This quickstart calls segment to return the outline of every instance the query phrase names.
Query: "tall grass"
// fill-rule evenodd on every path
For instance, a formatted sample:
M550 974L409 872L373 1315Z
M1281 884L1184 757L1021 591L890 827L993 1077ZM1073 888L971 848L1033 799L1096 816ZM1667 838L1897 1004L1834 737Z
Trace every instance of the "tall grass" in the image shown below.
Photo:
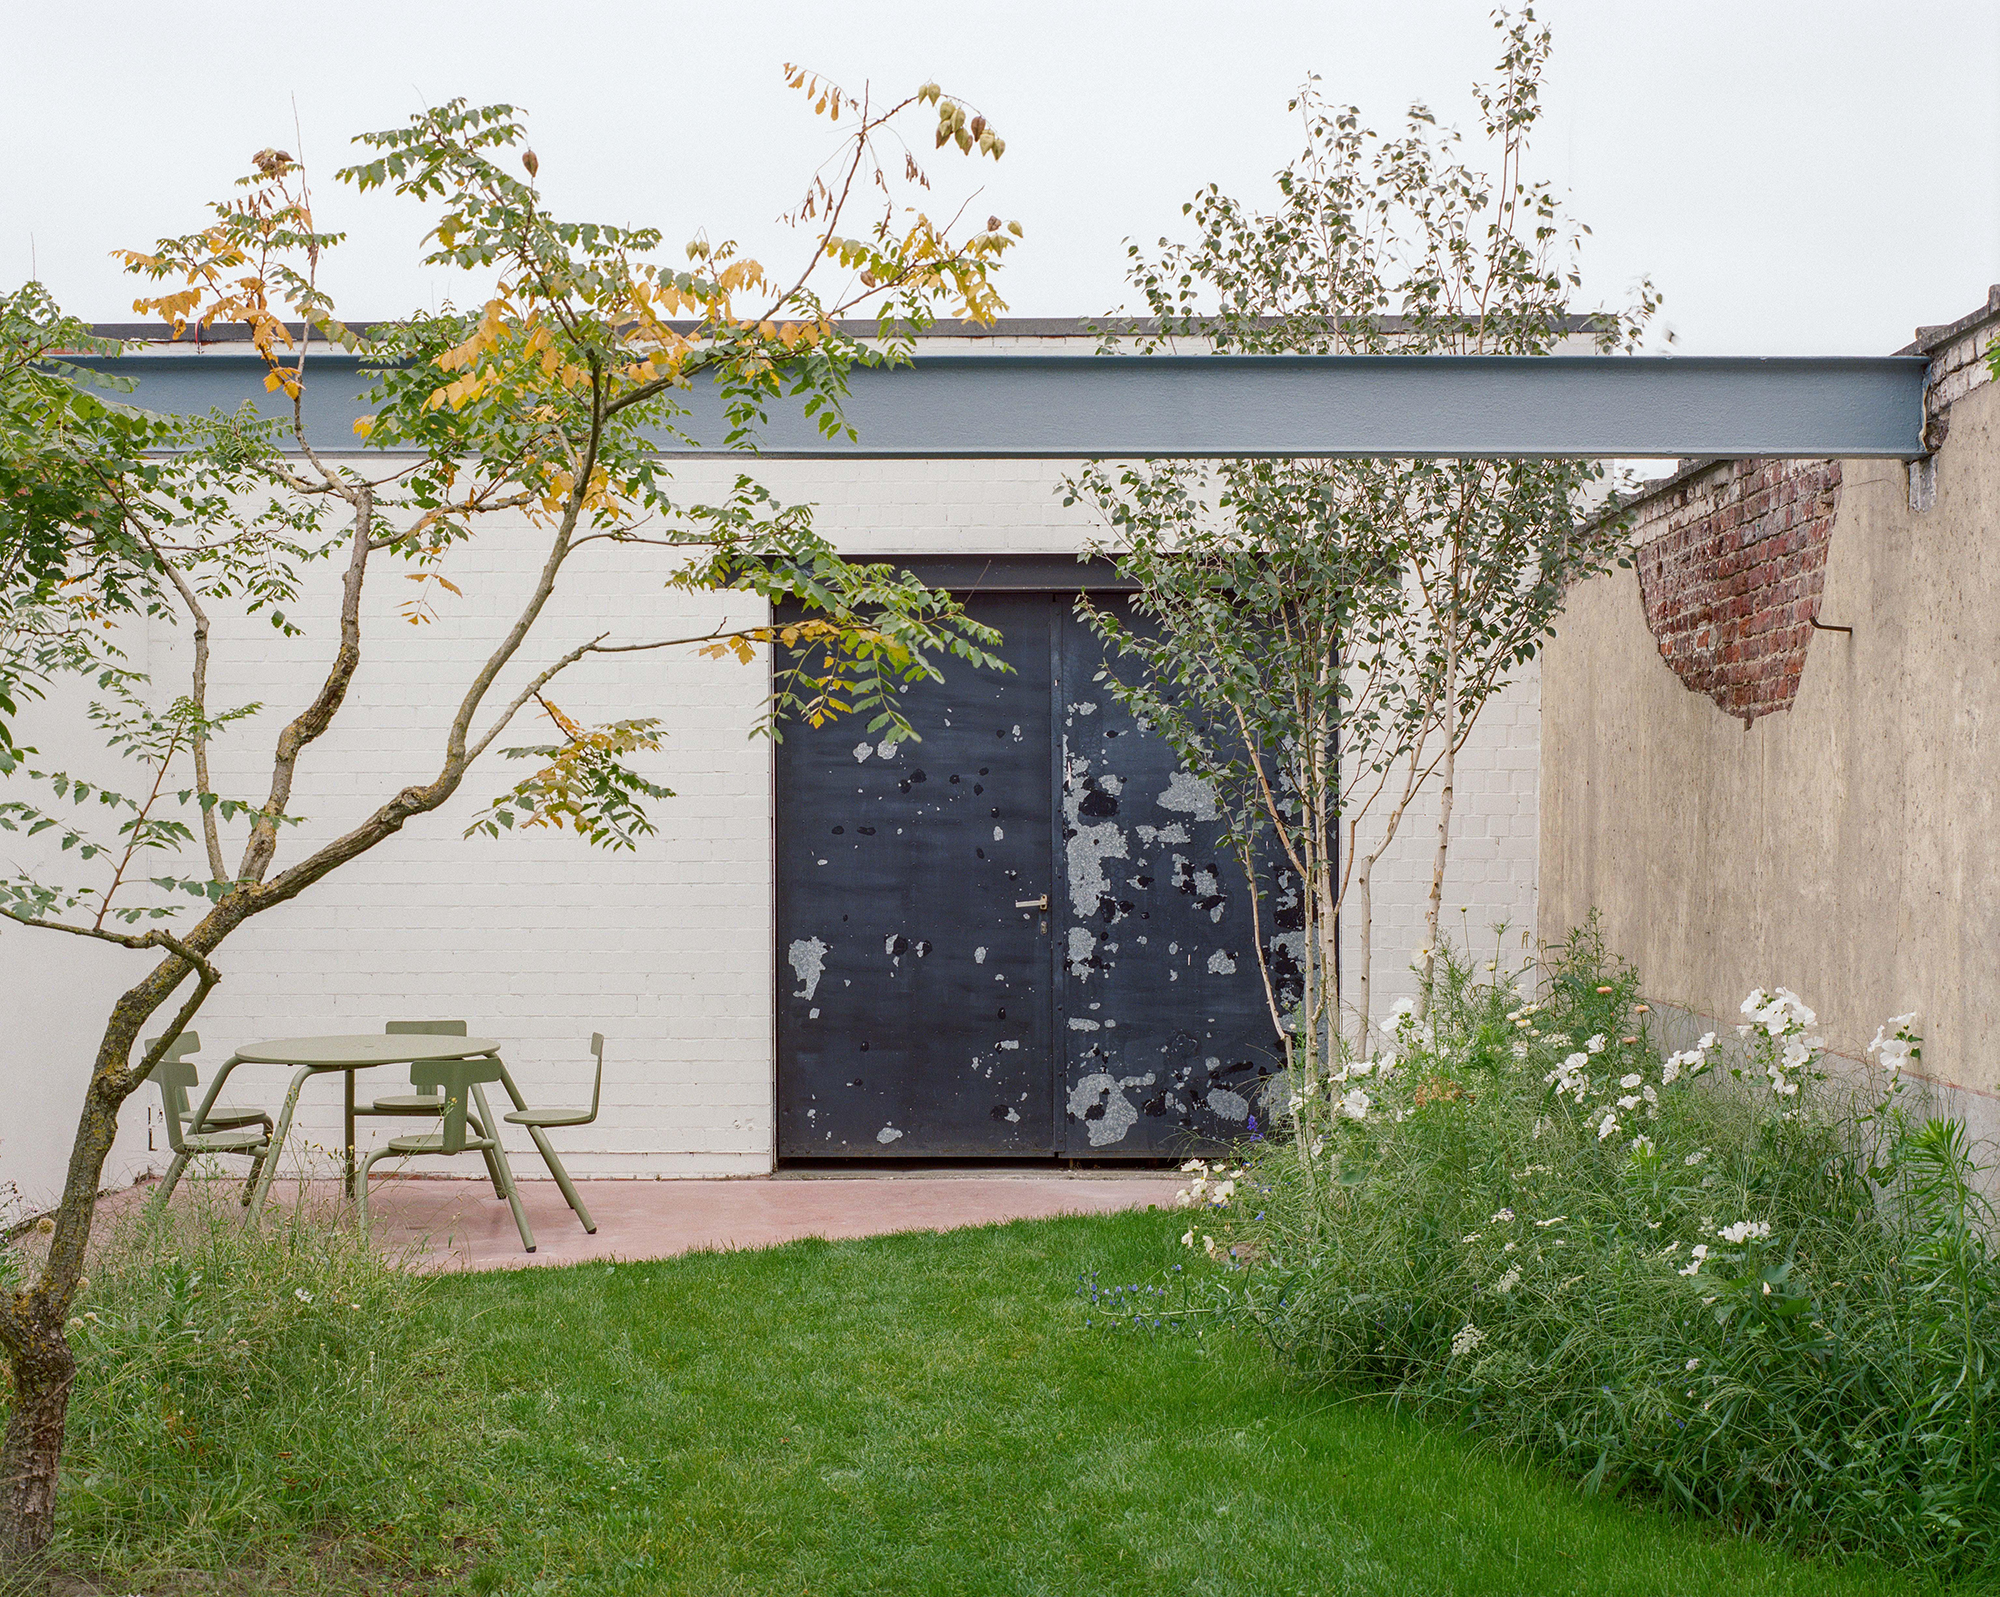
M133 1572L262 1570L333 1562L394 1570L417 1550L451 1544L486 1424L462 1348L425 1304L434 1282L368 1250L337 1206L309 1201L249 1226L230 1185L193 1181L164 1216L145 1209L108 1228L70 1332L81 1367L71 1407L61 1496L59 1562Z
M1963 1124L1913 1111L1895 1073L1844 1089L1823 1074L1809 1014L1790 994L1758 995L1749 1042L1727 1067L1716 1044L1661 1058L1632 968L1608 958L1592 925L1546 963L1537 1004L1523 998L1522 976L1456 956L1442 966L1429 1023L1399 1016L1394 1050L1350 1068L1322 1102L1292 1102L1294 1137L1265 1143L1218 1204L1219 1176L1198 1170L1189 1201L1209 1208L1188 1235L1216 1238L1205 1290L1222 1312L1252 1324L1297 1367L1337 1387L1373 1391L1569 1469L1592 1490L1641 1489L1736 1527L1815 1551L1869 1555L1954 1576L2000 1572L2000 1276L1992 1220Z

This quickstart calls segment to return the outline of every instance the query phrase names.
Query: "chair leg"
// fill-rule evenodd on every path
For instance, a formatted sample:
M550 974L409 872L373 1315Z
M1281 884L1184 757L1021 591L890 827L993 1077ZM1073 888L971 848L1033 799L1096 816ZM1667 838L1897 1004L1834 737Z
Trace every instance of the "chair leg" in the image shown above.
M597 1227L575 1188L565 1168L540 1127L532 1126L528 1128L537 1148L569 1205L579 1218L587 1234L595 1234Z
M526 1252L531 1253L537 1251L535 1239L521 1203L504 1147L494 1138L494 1146L490 1151L490 1158L497 1166L499 1175L504 1183L504 1195L509 1204ZM500 1123L492 1113L481 1087L476 1083L470 1088L484 1124L497 1127Z
M189 1160L189 1155L184 1152L176 1154L171 1161L159 1189L151 1200L156 1210L163 1210L178 1182Z

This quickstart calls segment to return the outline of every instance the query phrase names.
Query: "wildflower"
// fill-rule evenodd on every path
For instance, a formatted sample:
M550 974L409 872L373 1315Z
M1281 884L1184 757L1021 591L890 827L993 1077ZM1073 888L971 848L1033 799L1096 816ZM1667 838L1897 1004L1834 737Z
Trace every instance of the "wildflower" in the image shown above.
M1608 995L1612 993L1613 987L1606 985L1601 985L1596 990L1599 995Z
M1699 1274L1708 1255L1709 1250L1706 1244L1697 1244L1691 1251L1691 1263L1677 1272L1681 1275L1691 1277Z
M1608 1109L1603 1112L1603 1117L1597 1128L1598 1139L1602 1142L1617 1134L1620 1125L1615 1112Z
M1562 1223L1566 1220L1567 1215L1560 1215L1544 1220L1539 1220L1533 1223L1539 1228L1547 1228Z
M1451 1356L1455 1358L1465 1356L1478 1348L1485 1339L1485 1332L1469 1322L1455 1334L1451 1344Z
M1489 972L1493 972L1497 971L1497 962L1493 961L1486 962L1485 969Z
M1620 1079L1620 1086L1628 1090L1638 1088L1642 1083L1643 1077L1636 1073L1629 1073Z
M1629 1112L1638 1107L1644 1100L1636 1094L1628 1094L1619 1098L1617 1102L1620 1109Z
M1692 1372L1699 1368L1701 1361L1698 1357L1687 1359L1685 1366L1685 1371Z
M1650 1012L1650 1006L1645 1003L1634 1004L1634 1012L1642 1014Z
M1190 1247L1194 1246L1195 1238L1195 1231L1191 1228L1183 1234L1181 1241L1184 1246Z
M1502 1249L1503 1253L1509 1253L1517 1250L1517 1244L1510 1240L1504 1244Z
M1865 1052L1877 1056L1877 1063L1894 1082L1901 1071L1919 1053L1915 1038L1909 1029L1918 1012L1913 1011L1907 1014L1890 1018L1879 1030Z
M1517 1264L1509 1268L1494 1284L1492 1290L1503 1295L1510 1293L1521 1281L1521 1272Z
M1704 1148L1684 1156L1683 1162L1684 1166L1692 1167L1702 1163L1708 1156L1709 1150Z
M1529 1045L1522 1041L1517 1041L1511 1045L1512 1056L1519 1060L1525 1060L1530 1052Z
M313 1300L313 1295L304 1288L294 1288L294 1297L303 1304L310 1304Z
M1590 1037L1585 1045L1588 1052L1593 1055L1603 1052L1606 1046L1606 1038L1601 1032Z
M1767 1296L1772 1294L1772 1287L1769 1281L1762 1282L1762 1293Z
M1205 1253L1213 1259L1217 1251L1216 1245L1212 1236L1204 1234L1202 1238L1202 1243Z
M1632 1151L1639 1154L1643 1157L1652 1157L1656 1151L1655 1143L1649 1137L1642 1134L1633 1139L1630 1145Z
M1344 1095L1340 1102L1341 1113L1357 1121L1365 1119L1372 1104L1372 1100L1368 1092L1356 1087Z
M1772 1234L1768 1222L1740 1221L1715 1233L1730 1244L1740 1245L1750 1239L1765 1240Z
M1491 1220L1495 1223L1512 1221L1515 1217L1514 1211L1509 1207L1504 1207L1491 1216Z

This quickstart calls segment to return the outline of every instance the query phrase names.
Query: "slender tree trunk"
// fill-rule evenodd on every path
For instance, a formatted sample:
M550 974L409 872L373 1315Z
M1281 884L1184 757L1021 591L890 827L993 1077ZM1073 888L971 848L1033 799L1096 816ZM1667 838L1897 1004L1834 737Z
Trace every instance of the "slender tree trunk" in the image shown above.
M15 1293L0 1315L0 1344L5 1347L13 1383L13 1402L0 1446L0 1581L33 1577L53 1534L57 1482L69 1397L77 1369L64 1329L77 1290L105 1160L115 1138L119 1107L130 1091L128 1056L140 1029L172 988L152 997L148 981L122 998L106 1030L79 1124L49 1252L31 1288Z
M77 1367L60 1325L38 1315L13 1339L9 1362L15 1390L0 1449L0 1578L9 1591L28 1584L38 1574L53 1531L58 1469L64 1439L68 1401Z
M1441 929L1442 892L1447 863L1454 804L1455 758L1458 735L1458 655L1456 622L1447 634L1443 718L1444 743L1439 770L1441 777L1437 844L1426 921L1426 940L1421 981L1417 999L1418 1018L1428 1018Z
M1351 984L1345 984L1351 996L1349 1003L1354 1025L1353 1054L1356 1059L1366 1058L1371 1023L1370 998L1372 979L1372 871L1376 855L1361 856L1352 890L1358 894L1357 924L1359 945L1357 967Z
M54 1511L68 1404L77 1369L65 1328L82 1276L105 1161L116 1137L120 1107L146 1078L131 1066L132 1051L145 1025L195 968L179 957L170 955L116 1002L103 1034L80 1118L47 1256L29 1286L0 1303L0 1350L4 1348L13 1384L13 1400L0 1446L0 1589L37 1578L54 1531ZM175 1018L174 1033L183 1030L215 983L207 971Z

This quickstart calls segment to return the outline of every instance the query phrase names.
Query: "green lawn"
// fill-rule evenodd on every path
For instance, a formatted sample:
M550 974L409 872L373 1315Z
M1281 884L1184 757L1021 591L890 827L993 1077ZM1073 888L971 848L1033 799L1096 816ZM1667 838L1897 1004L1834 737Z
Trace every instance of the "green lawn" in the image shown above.
M440 1472L432 1519L398 1529L393 1568L353 1562L372 1537L355 1526L342 1554L302 1549L224 1578L227 1590L555 1593L1349 1594L1535 1593L1842 1597L1933 1589L1877 1570L1827 1570L1638 1505L1582 1498L1569 1486L1372 1407L1341 1404L1287 1381L1254 1344L1086 1330L1076 1282L1092 1269L1106 1282L1157 1280L1181 1253L1171 1217L1140 1214L692 1257L654 1264L538 1269L440 1280L422 1299L441 1333L464 1337L490 1420L478 1461ZM155 1576L147 1591L208 1588L211 1579ZM101 1579L138 1571L116 1559Z

